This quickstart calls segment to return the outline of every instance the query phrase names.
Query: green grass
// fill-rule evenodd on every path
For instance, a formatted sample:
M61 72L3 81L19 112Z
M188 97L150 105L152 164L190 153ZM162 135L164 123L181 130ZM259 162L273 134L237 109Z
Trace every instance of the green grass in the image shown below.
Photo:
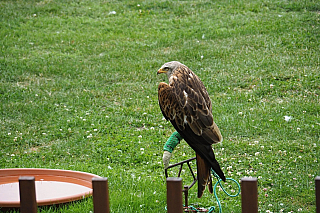
M157 69L166 61L177 60L189 66L202 80L207 88L213 103L213 115L224 137L223 143L214 146L215 153L227 176L238 180L246 176L258 177L259 189L259 212L315 212L314 177L319 175L320 133L320 2L313 0L269 0L167 1L163 0L145 1L92 1L88 0L78 1L13 1L7 0L0 3L0 168L43 168L77 170L92 173L109 178L111 212L165 212L166 200L166 188L162 162L162 147L174 129L168 122L164 121L157 102L157 84L166 77L156 75ZM41 208L38 212L93 212L92 197L66 206ZM202 207L217 206L213 196L207 192L201 199L196 198L197 187L193 187L189 196L190 203ZM241 212L241 198L228 198L219 191L223 212ZM183 141L175 150L172 163L178 162L194 156L194 152ZM283 116L292 116L291 120L286 122ZM184 184L191 179L184 174Z

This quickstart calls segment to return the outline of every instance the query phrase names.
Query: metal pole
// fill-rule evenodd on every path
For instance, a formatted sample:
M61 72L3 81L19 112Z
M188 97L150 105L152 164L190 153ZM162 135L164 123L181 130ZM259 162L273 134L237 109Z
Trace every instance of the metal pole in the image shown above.
M24 176L20 176L22 177L19 177L19 184L20 204L20 212L23 213L37 213L36 191L35 188L35 177Z
M172 177L168 177L167 180L167 207L168 213L181 213L183 212L182 195L182 178Z
M183 193L184 191L185 201L185 207L188 207L189 203L188 205L188 193L189 187L190 186L186 185L184 187Z
M250 178L246 177L241 179L241 188L242 208L242 213L258 213L258 199L257 182L257 178Z
M320 213L320 176L318 176L315 178L315 182L316 196L316 213Z
M98 178L94 177L93 179L92 177L93 196L94 213L108 213L110 212L109 201L108 178Z

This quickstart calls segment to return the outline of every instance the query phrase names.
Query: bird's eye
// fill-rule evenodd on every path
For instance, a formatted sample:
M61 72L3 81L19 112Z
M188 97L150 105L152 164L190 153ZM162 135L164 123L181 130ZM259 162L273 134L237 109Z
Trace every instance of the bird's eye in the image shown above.
M169 67L164 67L163 70L168 71L169 69Z

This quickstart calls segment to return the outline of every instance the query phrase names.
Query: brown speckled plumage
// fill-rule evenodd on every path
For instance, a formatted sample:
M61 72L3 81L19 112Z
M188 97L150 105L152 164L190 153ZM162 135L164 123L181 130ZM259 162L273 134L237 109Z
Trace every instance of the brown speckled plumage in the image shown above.
M171 122L174 127L196 153L197 157L198 197L201 197L206 185L209 185L209 190L212 194L212 182L210 170L212 168L218 175L221 179L225 181L225 177L214 155L211 145L222 141L222 136L219 129L213 120L212 111L212 105L207 91L200 79L186 66L177 61L173 61L164 64L158 71L158 73L166 73L169 80L169 84L161 82L158 87L158 98L160 108L165 118Z

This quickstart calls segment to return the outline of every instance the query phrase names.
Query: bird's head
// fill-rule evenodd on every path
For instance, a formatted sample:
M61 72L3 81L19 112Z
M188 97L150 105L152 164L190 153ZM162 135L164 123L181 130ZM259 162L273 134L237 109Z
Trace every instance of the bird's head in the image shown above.
M172 62L168 62L162 65L161 67L157 72L157 74L166 73L168 78L169 79L173 73L175 69L182 65L183 65L183 64L177 61L170 61Z

